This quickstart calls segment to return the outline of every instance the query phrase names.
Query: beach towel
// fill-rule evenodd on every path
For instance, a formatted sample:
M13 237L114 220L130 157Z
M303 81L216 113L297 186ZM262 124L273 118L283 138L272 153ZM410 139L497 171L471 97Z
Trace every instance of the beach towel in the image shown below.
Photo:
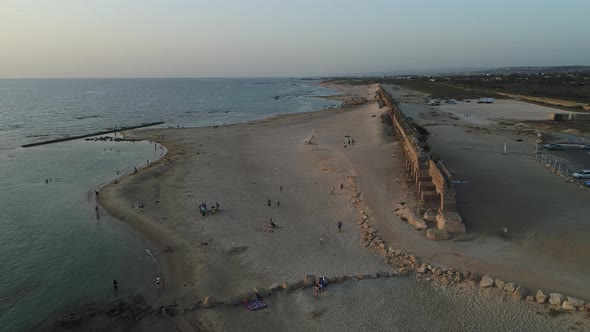
M257 301L250 301L247 306L247 308L251 311L253 311L265 308L266 306L267 308L267 304L259 300L255 300Z

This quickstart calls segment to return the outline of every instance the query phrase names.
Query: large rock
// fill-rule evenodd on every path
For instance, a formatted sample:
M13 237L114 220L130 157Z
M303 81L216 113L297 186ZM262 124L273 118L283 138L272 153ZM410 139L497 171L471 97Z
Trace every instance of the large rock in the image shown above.
M438 230L443 230L453 234L465 234L465 227L459 214L455 212L443 212L438 214L436 218L437 226Z
M577 308L568 301L564 301L562 305L562 307L564 310L571 311L575 311L576 309Z
M401 220L406 221L412 225L418 230L426 229L427 227L426 222L419 216L415 213L408 207L406 206L396 211L396 213L400 218Z
M269 292L264 288L260 287L255 287L253 291L259 296L261 297L265 297L269 296Z
M268 290L271 294L276 292L280 290L282 288L280 284L274 284L270 286Z
M481 280L480 283L480 287L489 287L493 285L494 283L494 281L490 276L484 275Z
M217 304L217 303L214 298L210 296L206 296L203 301L202 304L204 308L212 308L216 306Z
M525 287L518 285L513 294L514 297L520 299L521 299L527 295L528 293L527 289Z
M416 269L416 272L421 273L425 273L427 270L427 264L425 263L424 262L421 266Z
M515 291L516 287L514 283L506 283L504 287L504 290L511 293Z
M437 241L444 240L448 240L450 237L449 233L445 230L433 229L428 229L426 234L429 239Z
M542 290L538 290L538 292L536 294L536 298L537 302L541 304L545 302L547 298L547 297L543 292Z
M563 301L563 298L562 294L556 293L551 293L549 297L549 303L553 305L561 305Z
M316 280L315 276L311 275L305 275L304 280L304 287L313 287L311 286L315 285Z
M576 298L570 297L568 295L567 300L572 306L577 307L584 307L584 301Z
M494 282L496 287L502 290L503 290L505 286L505 282L499 279L495 279L495 281Z
M284 290L289 290L290 286L288 282L287 281L283 281L281 284L281 288Z

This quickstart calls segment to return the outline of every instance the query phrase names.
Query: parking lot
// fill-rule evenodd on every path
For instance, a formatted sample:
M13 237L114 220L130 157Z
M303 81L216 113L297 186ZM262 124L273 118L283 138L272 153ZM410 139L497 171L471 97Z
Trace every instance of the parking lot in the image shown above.
M582 149L576 144L570 145L566 144L562 144L562 150L550 150L540 145L540 151L539 160L546 164L551 164L552 168L558 171L561 175L571 177L573 173L582 170L590 170L590 149ZM590 179L580 179L575 181L581 184Z

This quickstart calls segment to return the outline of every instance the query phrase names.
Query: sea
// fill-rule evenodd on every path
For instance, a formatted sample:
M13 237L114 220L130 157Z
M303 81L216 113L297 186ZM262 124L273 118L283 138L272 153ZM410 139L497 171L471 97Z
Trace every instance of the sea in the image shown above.
M299 79L255 78L251 79L46 79L0 80L0 331L34 330L39 324L76 305L92 301L104 301L153 290L155 275L159 274L158 253L162 248L155 247L130 226L111 217L100 206L97 214L94 193L100 186L161 157L166 150L147 141L132 142L98 141L81 139L23 149L24 144L162 121L161 127L198 127L246 122L279 114L303 112L338 106L339 102L318 97L336 95L337 91L319 86L319 81ZM112 280L120 282L117 294L113 291Z

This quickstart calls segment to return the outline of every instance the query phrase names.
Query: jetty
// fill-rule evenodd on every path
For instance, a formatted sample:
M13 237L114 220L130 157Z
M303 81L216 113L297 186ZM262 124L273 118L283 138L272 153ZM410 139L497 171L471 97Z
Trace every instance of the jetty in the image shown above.
M125 127L96 132L88 134L72 136L38 142L21 145L21 147L30 147L55 143L84 138L101 135L108 134L116 132L135 129L153 126L163 124L166 122L152 122L150 123L146 123L136 126Z

